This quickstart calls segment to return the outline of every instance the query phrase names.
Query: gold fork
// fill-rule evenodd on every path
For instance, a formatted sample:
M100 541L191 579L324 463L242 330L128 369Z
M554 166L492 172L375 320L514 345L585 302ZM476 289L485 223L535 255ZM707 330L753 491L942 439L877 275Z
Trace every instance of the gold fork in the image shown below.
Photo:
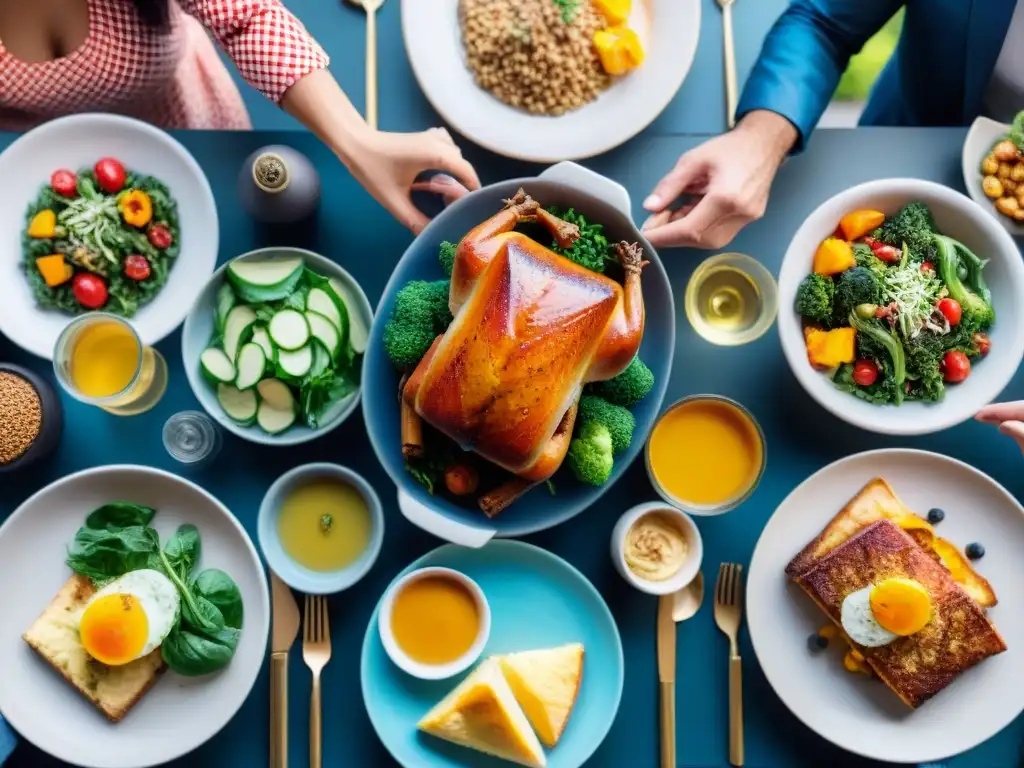
M322 768L321 672L331 658L330 629L326 597L305 595L304 611L303 659L312 672L313 679L310 715L310 768Z
M742 566L738 564L721 563L715 589L714 615L717 626L729 638L730 646L729 689L730 713L729 718L730 763L735 766L743 766L744 760L741 661L738 650L737 638L742 616Z
M721 9L723 28L723 49L725 72L727 123L729 130L735 126L735 116L737 105L738 92L732 18L732 6L736 0L716 0Z

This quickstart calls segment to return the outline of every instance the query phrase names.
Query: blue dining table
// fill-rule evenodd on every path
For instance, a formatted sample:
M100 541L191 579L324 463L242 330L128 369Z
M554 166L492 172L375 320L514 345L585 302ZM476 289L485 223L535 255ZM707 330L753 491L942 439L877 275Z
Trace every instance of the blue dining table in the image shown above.
M903 446L933 450L975 464L1022 499L1024 459L1014 443L991 428L972 422L929 437L896 439L870 434L838 421L805 396L787 366L774 329L756 342L739 348L714 347L691 331L681 305L688 276L706 254L686 249L661 253L676 294L677 348L666 402L694 393L721 393L753 410L767 436L768 466L757 492L735 512L700 520L708 578L722 561L748 562L764 524L784 497L809 474L844 455L879 447ZM219 207L221 262L261 245L284 244L316 249L349 269L375 304L411 236L368 196L321 144L254 102L255 132L181 132L176 134L206 171ZM226 504L254 538L259 503L275 477L303 462L332 461L353 467L371 482L384 502L388 531L379 562L359 585L330 599L334 654L323 675L324 765L330 768L389 768L396 765L377 738L364 709L359 680L360 653L369 618L385 587L400 570L441 542L407 523L398 511L393 485L375 459L359 410L336 431L305 446L283 450L254 445L228 435L219 458L208 468L187 474ZM655 649L656 601L631 589L614 570L607 551L612 526L624 509L655 497L640 461L596 505L571 521L526 539L565 558L589 578L606 599L622 634L626 668L622 703L613 728L587 765L595 768L654 768L658 763L658 694ZM819 131L804 153L782 167L765 217L744 230L733 245L777 271L791 236L807 215L824 199L860 181L891 176L925 177L962 190L959 161L964 129L874 129ZM158 345L170 365L170 386L162 402L146 415L120 419L62 396L67 423L56 455L41 465L0 479L0 521L45 484L81 469L112 463L140 463L186 474L162 449L160 427L171 414L199 407L187 384L180 357L180 332ZM680 154L723 128L720 32L715 4L705 0L701 46L695 67L675 102L647 132L620 148L584 164L624 184L632 196L634 215L641 221L640 201ZM697 616L679 627L677 702L678 766L728 765L728 648L707 603ZM238 206L235 179L246 155L270 142L288 144L309 156L322 174L323 195L317 220L301 229L264 228L253 223ZM761 672L744 627L742 635L747 766L880 766L837 749L802 725L779 700ZM224 730L192 754L171 764L175 768L249 768L268 765L269 678L265 668L246 703ZM439 122L416 88L401 48L397 0L384 6L381 28L381 127L399 130L420 129ZM334 57L333 68L359 105L362 97L362 27L357 13L333 1L293 0L289 2ZM290 762L297 767L308 765L307 729L310 677L295 646L290 669ZM947 763L952 768L1020 765L1024 719L1018 718L997 736ZM741 71L748 69L765 30L784 3L779 0L750 5L750 29L737 22ZM457 139L486 183L537 172L541 168L498 157ZM63 765L23 742L4 768L50 768ZM31 357L0 336L0 361L18 363L50 376L50 363ZM1024 374L1018 374L1002 397L1024 400ZM0 133L0 151L16 137Z

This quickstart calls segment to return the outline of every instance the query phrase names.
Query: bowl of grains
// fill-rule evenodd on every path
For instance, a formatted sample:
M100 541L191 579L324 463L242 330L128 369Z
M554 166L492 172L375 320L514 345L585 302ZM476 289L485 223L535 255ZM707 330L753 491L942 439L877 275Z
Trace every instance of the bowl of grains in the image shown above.
M681 86L696 53L700 23L700 0L421 0L402 3L402 25L407 53L421 89L446 122L469 139L494 152L526 161L548 162L589 157L611 149L637 134L660 114Z
M10 364L0 363L0 473L25 467L31 463L53 452L59 440L62 428L62 410L60 402L52 386L40 376L26 369Z

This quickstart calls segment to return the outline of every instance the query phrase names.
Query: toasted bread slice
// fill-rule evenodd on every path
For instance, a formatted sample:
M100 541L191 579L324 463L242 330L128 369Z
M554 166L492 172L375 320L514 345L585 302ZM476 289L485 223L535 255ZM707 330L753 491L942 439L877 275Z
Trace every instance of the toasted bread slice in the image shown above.
M889 578L903 578L915 580L927 590L932 604L931 620L920 631L879 647L865 647L852 642L878 676L910 707L915 708L950 684L961 673L988 657L1006 650L1005 643L982 609L952 577L949 571L933 559L904 531L890 520L880 520L833 549L811 568L795 580L840 628L841 606L849 594Z
M581 644L575 643L556 648L521 652L499 657L498 661L515 697L544 745L551 748L556 745L564 730L574 707L582 681L584 649Z
M937 537L931 524L911 511L896 495L888 483L880 477L871 479L825 527L822 532L795 557L786 568L787 577L794 578L811 568L833 549L878 520L888 519L907 532L931 557L944 565L958 582L976 602L985 607L992 607L998 602L995 593L988 581L975 571L955 546Z
M111 667L101 664L90 657L81 644L78 633L78 623L82 612L95 589L89 579L76 574L67 581L44 612L23 635L24 640L47 662L112 721L119 722L145 694L164 671L165 665L159 648L142 658L121 666Z
M495 659L487 659L419 722L418 729L445 740L532 768L545 768L546 760L541 745L513 694Z

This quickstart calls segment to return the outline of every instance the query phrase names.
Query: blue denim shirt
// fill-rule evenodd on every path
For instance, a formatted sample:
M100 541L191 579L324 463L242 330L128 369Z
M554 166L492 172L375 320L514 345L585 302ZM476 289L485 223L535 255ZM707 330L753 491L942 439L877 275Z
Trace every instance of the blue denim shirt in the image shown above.
M0 719L0 764L3 764L10 755L14 748L15 744L15 737L13 732L1 716Z

